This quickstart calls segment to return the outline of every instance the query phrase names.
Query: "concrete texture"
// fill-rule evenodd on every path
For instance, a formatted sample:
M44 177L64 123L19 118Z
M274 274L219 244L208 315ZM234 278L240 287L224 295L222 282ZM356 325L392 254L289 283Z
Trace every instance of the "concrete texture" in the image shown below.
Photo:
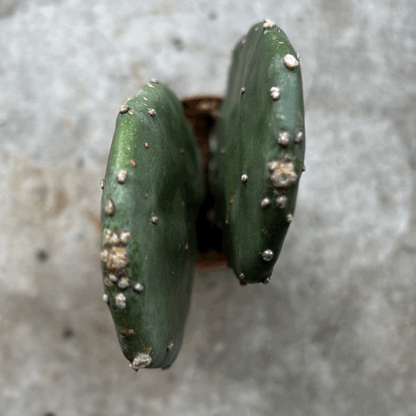
M415 215L416 119L414 115L416 100L416 7L414 1L339 0L251 1L221 0L182 2L167 0L142 1L0 0L0 220L2 225L0 259L0 416L122 416L127 415L238 416L405 416L416 415L416 219ZM145 370L133 374L119 348L108 309L103 303L99 259L99 181L103 177L118 108L153 76L168 84L180 97L224 93L232 47L251 25L266 18L276 21L301 55L305 89L307 142L306 171L301 181L296 214L270 285L240 286L229 270L197 273L184 345L177 361L169 371Z

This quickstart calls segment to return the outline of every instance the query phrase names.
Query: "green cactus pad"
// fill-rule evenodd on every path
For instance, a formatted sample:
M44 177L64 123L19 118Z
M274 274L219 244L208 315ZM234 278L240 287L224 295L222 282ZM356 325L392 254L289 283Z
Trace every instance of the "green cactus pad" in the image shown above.
M234 51L227 94L211 142L214 160L211 177L216 195L216 219L224 234L224 248L231 266L242 283L268 282L281 249L294 212L299 180L303 169L305 145L304 110L301 75L299 59L283 31L272 22L266 21L253 26L245 37L239 42Z
M196 257L196 235L195 224L199 206L204 197L203 173L201 159L191 127L184 117L182 105L173 93L164 85L155 81L145 86L136 97L120 108L108 162L103 188L101 215L102 221L102 250L101 254L105 293L103 299L108 303L115 325L120 345L125 356L136 370L142 367L155 368L166 367L173 363L180 349L186 319L189 307L193 276L193 268Z

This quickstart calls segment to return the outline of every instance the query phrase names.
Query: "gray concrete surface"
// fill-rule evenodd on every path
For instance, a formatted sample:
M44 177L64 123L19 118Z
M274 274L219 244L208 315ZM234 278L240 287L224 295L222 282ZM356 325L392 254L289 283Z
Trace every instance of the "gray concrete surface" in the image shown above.
M0 217L1 225L0 286L0 416L121 416L128 415L235 416L410 416L416 414L416 219L415 215L416 119L416 6L413 1L359 0L242 1L222 0L179 2L168 0L139 1L5 0L0 1ZM232 47L251 25L266 18L274 20L287 34L301 55L305 89L307 142L306 171L300 186L297 211L270 285L240 287L227 269L197 274L184 345L177 361L169 371L146 370L133 374L119 349L109 312L101 300L102 288L98 256L100 187L118 108L153 76L168 84L180 97L224 93Z

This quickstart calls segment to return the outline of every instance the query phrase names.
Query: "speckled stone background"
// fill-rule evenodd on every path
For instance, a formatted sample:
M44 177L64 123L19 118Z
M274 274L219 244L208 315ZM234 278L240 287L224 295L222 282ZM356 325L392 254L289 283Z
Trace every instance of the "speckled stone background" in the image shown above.
M78 0L1 0L0 5L0 292L0 416L128 416L132 415L207 416L408 416L416 415L416 212L415 208L416 126L416 3L412 0L393 2L385 0L211 1L136 0L91 2ZM121 353L107 306L103 303L99 259L99 227L100 181L103 177L118 108L153 76L168 84L181 98L198 94L224 95L232 48L252 24L269 17L284 30L301 56L305 95L307 140L306 171L300 185L297 210L270 285L241 286L227 269L197 274L183 349L170 371L144 370L133 374Z

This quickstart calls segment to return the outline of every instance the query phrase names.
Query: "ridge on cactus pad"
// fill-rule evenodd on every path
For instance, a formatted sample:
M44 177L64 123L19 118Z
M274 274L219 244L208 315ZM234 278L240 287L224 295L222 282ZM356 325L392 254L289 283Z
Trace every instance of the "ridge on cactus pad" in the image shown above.
M304 110L301 74L299 58L283 31L269 20L253 26L234 50L227 94L221 108L221 115L217 121L211 141L215 166L210 175L216 193L216 220L224 235L223 246L228 260L242 284L263 282L268 283L294 213L299 181L303 168L305 145Z
M135 370L144 367L155 368L166 367L173 363L181 346L185 322L189 307L196 253L196 219L200 205L204 198L204 184L201 157L191 128L184 116L181 103L169 89L161 83L155 81L146 85L136 96L120 108L110 152L103 188L101 216L102 220L102 245L101 258L105 292L103 299L109 306L123 353Z

